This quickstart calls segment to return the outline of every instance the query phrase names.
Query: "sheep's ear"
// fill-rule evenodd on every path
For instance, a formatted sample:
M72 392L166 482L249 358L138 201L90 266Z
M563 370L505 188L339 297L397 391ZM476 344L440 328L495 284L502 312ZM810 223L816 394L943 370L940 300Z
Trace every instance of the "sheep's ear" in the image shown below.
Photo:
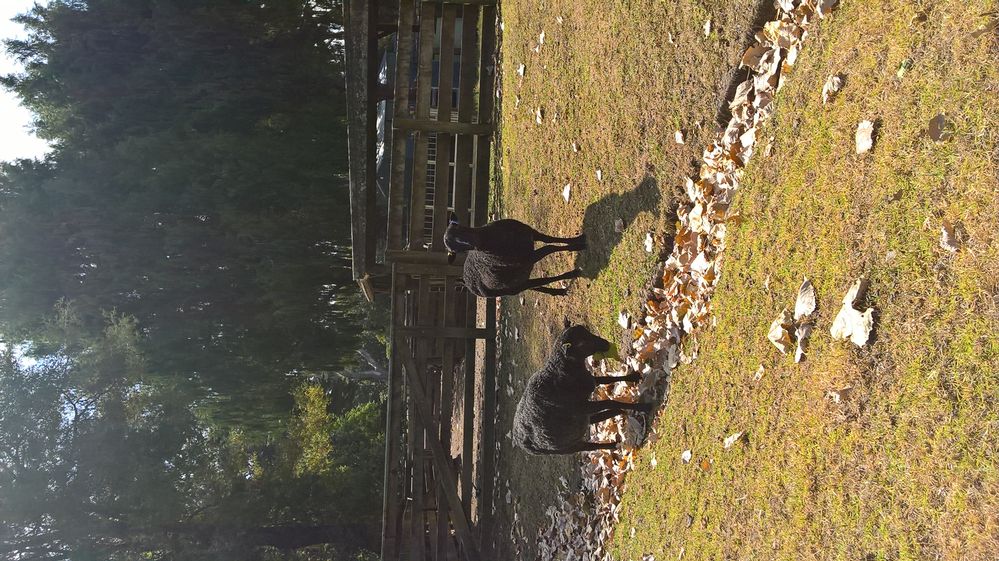
M447 256L447 261L449 265L453 264L456 258L456 253L448 251Z
M567 354L572 346L572 342L567 342L562 344L563 352Z
M449 225L452 224L459 224L457 217L457 216L454 212L450 212L448 220Z

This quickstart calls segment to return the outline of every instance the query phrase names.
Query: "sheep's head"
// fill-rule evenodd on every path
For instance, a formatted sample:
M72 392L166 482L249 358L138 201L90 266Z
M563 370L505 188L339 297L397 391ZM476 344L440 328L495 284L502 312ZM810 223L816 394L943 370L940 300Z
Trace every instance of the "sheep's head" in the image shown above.
M562 346L566 355L574 358L583 359L596 353L601 352L605 352L610 349L610 343L606 340L592 333L585 326L579 325L575 325L567 328L559 338L559 342Z
M448 263L452 265L458 253L466 252L475 248L468 238L468 229L459 224L453 212L450 217L448 226L444 234L444 245L448 253Z

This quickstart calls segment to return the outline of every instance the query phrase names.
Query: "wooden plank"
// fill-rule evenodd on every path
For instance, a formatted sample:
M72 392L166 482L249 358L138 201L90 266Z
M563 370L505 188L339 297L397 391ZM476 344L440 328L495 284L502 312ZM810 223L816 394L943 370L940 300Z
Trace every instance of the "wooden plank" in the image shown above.
M481 35L479 91L479 108L478 119L479 123L488 123L493 119L495 64L494 59L496 44L496 35L495 31L496 11L495 6L483 6L481 18ZM477 138L475 150L475 167L472 198L473 213L470 223L475 226L483 225L487 222L488 200L490 175L491 137L481 136Z
M493 133L495 129L494 125L490 123L466 123L444 122L436 120L416 119L411 119L406 118L396 120L394 124L394 128L405 131L412 131L434 133L462 134L473 135L489 135Z
M491 549L489 540L492 536L492 526L493 516L492 512L495 464L495 424L494 420L496 412L496 342L495 337L485 340L485 352L483 368L484 374L483 380L482 439L480 446L480 477L479 524L480 550L485 551ZM496 298L488 298L486 302L486 328L496 328Z
M436 264L443 266L448 266L448 257L446 253L440 252L432 252L421 249L419 250L386 250L386 260L393 263ZM464 264L465 254L458 254L453 264L460 266Z
M433 2L443 4L459 4L479 6L496 6L496 0L421 0L424 2Z
M474 422L475 400L475 359L476 345L475 340L468 339L465 343L464 385L463 400L463 413L462 417L463 429L461 484L461 496L464 512L471 518L472 481L474 458Z
M464 123L471 122L474 115L474 99L475 81L478 74L478 32L479 10L477 6L467 5L463 7L462 22L461 67L459 82L458 121ZM469 225L472 182L472 158L476 137L469 135L458 135L456 139L454 211L460 224Z
M428 438L427 442L435 468L440 475L439 479L442 483L448 508L453 522L456 534L468 561L477 561L481 558L478 547L473 539L469 522L462 509L460 500L457 495L455 473L439 439L435 438ZM432 422L432 406L420 387L419 376L415 359L409 353L402 355L404 369L411 388L410 400L424 425Z
M403 462L400 457L402 426L402 413L404 408L403 383L401 363L396 356L400 350L396 345L395 328L401 324L405 313L404 297L393 270L392 279L391 321L388 334L390 347L387 407L386 414L386 435L383 498L382 547L383 558L398 558L400 536L399 529L402 513L400 507L404 498L402 481L403 475Z
M489 339L495 337L495 328L444 327L428 326L408 326L399 328L397 332L399 336L427 339L439 338L472 339Z
M376 73L372 68L377 51L373 36L373 20L368 0L350 0L344 3L344 34L345 73L347 113L348 169L351 227L352 270L354 281L362 278L374 261L374 240L369 229L374 228L375 155L375 112L371 98Z
M408 134L400 131L392 131L392 154L388 202L387 247L391 249L402 249L403 219L406 189L405 180L406 149ZM414 15L414 0L400 0L399 13L399 30L397 36L397 45L393 123L395 119L409 117L408 105L410 81L410 70L412 59L412 50Z
M451 172L450 163L453 144L453 134L438 133L437 137L436 156L436 168L431 244L432 251L443 251L443 235L447 221L451 184ZM451 124L454 55L454 41L457 6L450 4L445 4L442 11L441 25L438 94L438 108L437 119L439 124Z
M439 416L439 438L450 458L451 429L453 414L453 395L456 341L445 338L444 342L441 374ZM445 281L442 303L442 327L448 327L453 326L455 321L455 292L456 280L448 277ZM443 561L449 549L449 519L446 513L438 519L438 540L437 561ZM443 489L438 488L438 504L445 501Z
M415 263L397 262L394 265L400 273L412 275L426 275L434 277L461 277L463 274L463 267L455 265L446 265L422 263Z
M432 79L432 67L435 37L436 5L424 2L421 6L420 25L419 58L417 77L416 119L395 119L393 126L398 130L414 130L405 123L429 121L430 112ZM415 249L421 247L423 242L423 220L425 199L429 132L424 131L417 134L414 152L412 182L410 193L410 222L408 247Z

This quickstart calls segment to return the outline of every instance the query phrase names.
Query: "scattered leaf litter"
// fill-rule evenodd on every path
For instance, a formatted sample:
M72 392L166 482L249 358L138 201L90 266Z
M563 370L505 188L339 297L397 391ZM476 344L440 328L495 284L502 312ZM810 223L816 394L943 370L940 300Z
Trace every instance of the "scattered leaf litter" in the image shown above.
M724 249L729 220L735 220L730 208L741 181L744 167L753 155L758 127L774 113L773 103L784 73L793 67L812 22L830 14L837 0L778 0L778 16L756 36L758 43L747 50L742 63L754 71L738 88L739 93L730 104L732 117L724 133L704 150L700 172L687 183L688 200L678 208L678 226L671 255L663 264L661 288L651 288L642 312L645 321L635 328L631 352L624 363L594 362L595 375L622 375L638 372L655 381L652 386L661 395L667 391L669 372L683 359L694 360L697 346L692 334L696 328L711 324L710 300L719 277L719 256ZM614 531L626 475L634 466L635 436L639 430L630 417L617 417L590 428L592 441L621 440L618 450L589 452L582 457L580 489L568 493L546 511L548 523L537 532L538 558L542 561L567 558L609 561L610 555L603 547ZM641 396L639 386L632 384L599 385L594 398L637 402ZM713 460L701 457L697 465L703 473L712 470ZM711 21L705 22L706 35L710 35Z

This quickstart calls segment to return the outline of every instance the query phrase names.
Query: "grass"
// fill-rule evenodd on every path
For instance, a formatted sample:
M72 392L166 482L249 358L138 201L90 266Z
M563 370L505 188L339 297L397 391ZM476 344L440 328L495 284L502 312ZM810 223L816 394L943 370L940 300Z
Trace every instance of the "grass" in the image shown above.
M697 172L693 163L714 131L720 107L751 32L759 0L653 0L596 2L503 0L501 10L503 24L502 69L501 193L495 198L500 215L523 220L552 235L570 235L582 230L589 236L590 249L579 258L561 253L540 263L534 274L558 274L579 264L587 277L574 282L569 295L560 299L534 293L503 300L501 317L500 426L498 530L495 535L498 559L534 559L535 531L545 520L544 506L555 503L562 475L572 483L579 479L577 457L533 458L511 448L507 433L522 385L544 359L564 318L587 324L611 340L621 339L616 320L619 310L637 310L652 275L658 256L644 252L643 241L649 231L671 238L673 231L675 200L685 176ZM675 130L684 129L687 143L677 145L673 139ZM568 204L561 196L566 183L573 185ZM538 53L532 50L543 30L546 38ZM535 109L543 108L543 125L535 123ZM704 37L702 25L712 19L711 35ZM504 502L508 483L513 498L510 504ZM623 231L615 232L615 219L623 220ZM516 73L520 63L526 66L523 78Z
M987 21L977 14L996 8L993 1L846 1L809 41L778 99L776 117L758 138L774 141L773 156L753 159L736 202L744 223L731 231L719 288L713 302L717 326L698 335L699 360L676 371L670 398L658 421L658 439L639 454L640 466L631 477L612 551L618 559L675 558L683 551L686 559L986 559L999 552L999 286L997 147L999 143L999 67L994 36L968 37ZM818 321L806 363L796 365L766 341L767 327L783 306L793 306L795 290L805 275L814 282L819 298ZM874 343L861 349L830 339L829 328L848 286L861 274L871 280L864 304L876 308ZM852 134L863 118L879 123L873 153L854 155ZM955 256L939 247L940 225L944 219L960 223L965 233L962 249ZM944 112L954 124L955 139L938 144L924 133L931 117ZM821 105L821 86L832 73L844 73L847 84L833 104ZM736 431L747 431L748 442L723 451L722 438ZM853 389L839 405L826 397L826 391L846 387ZM695 461L686 466L679 459L682 450L692 449ZM702 457L714 461L707 473L694 466ZM896 72L906 58L913 66L901 79ZM766 371L758 383L752 377L761 363ZM920 10L928 15L925 24L912 19Z

